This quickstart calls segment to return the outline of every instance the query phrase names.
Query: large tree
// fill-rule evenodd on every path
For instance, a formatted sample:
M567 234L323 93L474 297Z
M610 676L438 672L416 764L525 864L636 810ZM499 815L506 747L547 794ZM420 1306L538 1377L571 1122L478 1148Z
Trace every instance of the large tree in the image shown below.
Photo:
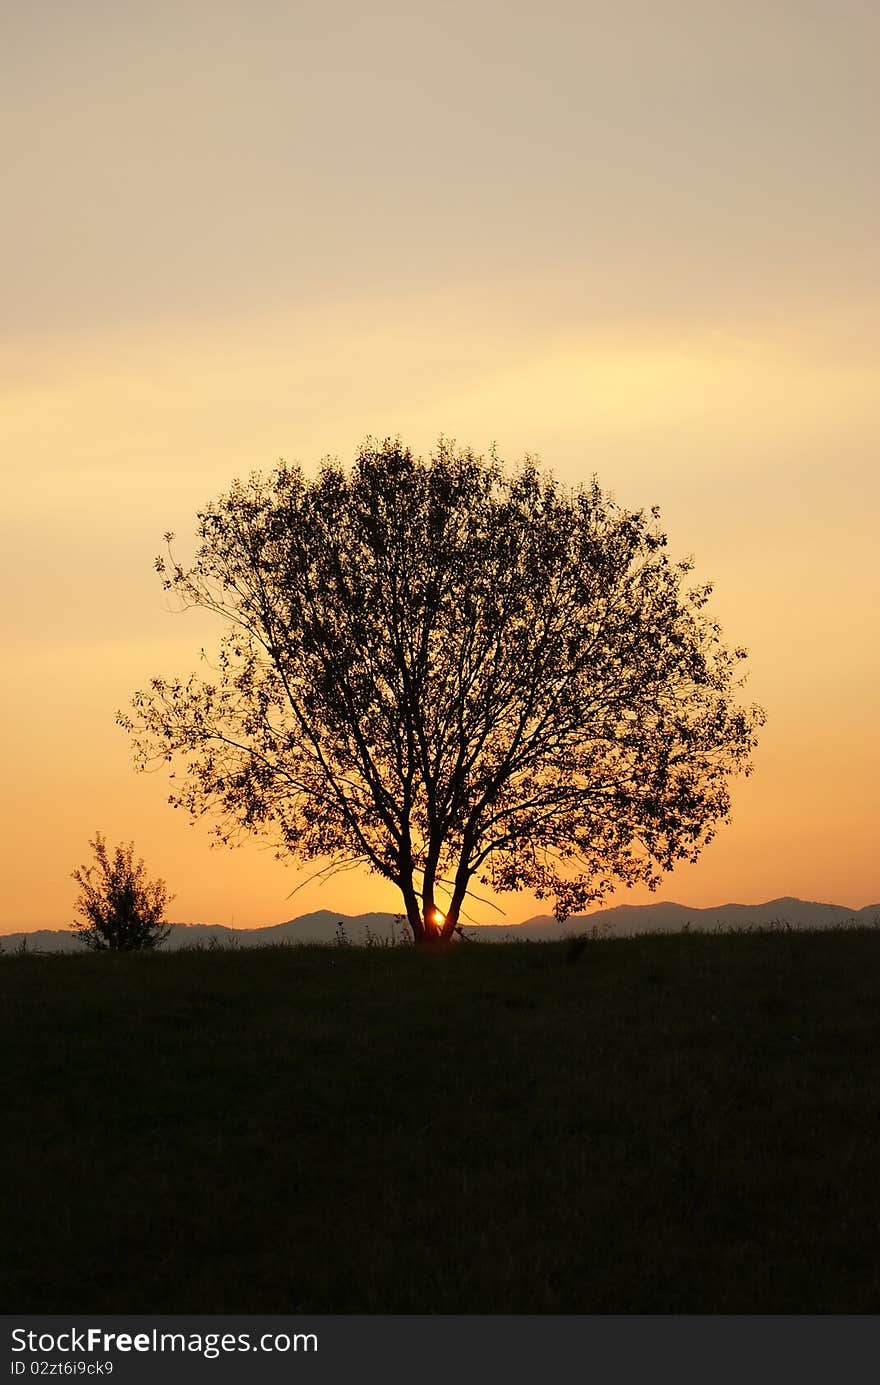
M321 861L324 873L362 862L399 888L415 942L451 937L474 878L499 891L527 889L552 901L559 919L601 898L618 883L654 885L679 860L694 860L728 814L730 773L746 772L762 712L737 703L743 649L728 650L707 610L711 586L687 584L691 563L670 561L657 513L622 509L594 483L569 490L529 459L513 470L442 441L431 459L420 460L398 441L364 445L350 470L326 461L314 480L292 464L236 484L198 517L199 549L188 566L169 553L156 566L183 604L215 612L227 626L209 679L153 680L119 721L131 731L138 765L182 757L185 767L170 800L196 816L215 813L223 841L245 832L270 833L281 855Z

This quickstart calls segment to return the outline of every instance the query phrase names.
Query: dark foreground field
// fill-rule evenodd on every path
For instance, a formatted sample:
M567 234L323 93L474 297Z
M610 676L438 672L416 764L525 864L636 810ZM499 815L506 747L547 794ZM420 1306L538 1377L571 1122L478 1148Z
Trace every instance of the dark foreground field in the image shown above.
M576 958L565 945L462 946L445 958L405 950L311 949L0 959L3 1109L0 1301L5 1312L880 1312L880 932L674 937L588 943Z

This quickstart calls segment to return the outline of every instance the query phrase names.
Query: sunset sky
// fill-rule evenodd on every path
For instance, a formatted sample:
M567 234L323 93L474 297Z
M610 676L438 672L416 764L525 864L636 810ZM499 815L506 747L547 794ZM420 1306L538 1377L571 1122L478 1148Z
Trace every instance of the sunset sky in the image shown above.
M187 672L218 630L205 618L170 613L152 564L166 529L190 553L196 510L238 476L286 457L312 469L327 453L349 460L365 435L397 435L422 454L443 434L514 461L533 452L566 483L597 477L626 505L659 505L675 556L695 555L697 577L715 581L714 609L729 641L751 650L748 696L768 709L752 778L734 787L734 819L696 864L668 876L657 896L699 906L793 895L860 907L880 900L876 793L880 775L878 516L880 501L880 189L879 8L874 0L628 0L330 3L311 0L47 4L8 8L3 23L2 399L5 776L0 931L67 926L91 835L129 841L175 894L173 920L258 926L316 909L398 909L396 891L364 872L294 890L308 872L277 864L265 843L221 851L168 804L164 775L137 775L115 714L152 675ZM511 923L550 909L521 894L500 900ZM608 902L647 902L641 889Z

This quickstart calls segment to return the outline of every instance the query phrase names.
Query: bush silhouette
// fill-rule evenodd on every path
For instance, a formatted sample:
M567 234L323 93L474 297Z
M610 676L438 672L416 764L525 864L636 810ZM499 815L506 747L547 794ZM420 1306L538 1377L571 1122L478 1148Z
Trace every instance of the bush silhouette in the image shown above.
M164 923L165 908L170 900L164 880L147 880L143 860L135 860L133 843L118 846L111 860L104 839L98 832L89 843L95 854L95 863L75 870L71 875L81 888L74 910L82 917L71 924L81 940L91 950L136 951L154 949L168 936L169 926Z

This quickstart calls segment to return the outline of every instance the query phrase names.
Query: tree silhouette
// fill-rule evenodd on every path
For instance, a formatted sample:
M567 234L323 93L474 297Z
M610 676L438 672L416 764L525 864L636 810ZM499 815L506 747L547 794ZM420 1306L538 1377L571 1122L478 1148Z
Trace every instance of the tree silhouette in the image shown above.
M364 863L399 888L415 942L451 937L474 878L499 891L526 889L553 901L559 919L601 898L618 883L657 885L662 871L696 856L729 814L728 776L745 771L763 712L736 704L742 648L728 651L706 609L711 587L685 585L692 563L669 561L657 514L622 509L596 485L567 490L530 459L508 473L493 453L486 460L442 440L431 459L418 460L398 440L364 444L350 472L327 460L314 480L282 461L271 474L237 483L198 517L199 548L190 567L169 556L156 566L181 603L215 612L227 622L212 679L153 680L118 720L131 732L138 767L183 756L185 769L169 800L195 816L214 812L224 842L243 832L271 833L279 855L326 861L318 875Z
M95 854L95 863L72 872L72 877L81 887L74 911L83 917L72 924L81 941L92 950L135 951L153 949L164 941L169 931L163 920L169 897L163 880L147 881L143 859L135 861L133 843L117 846L112 860L108 855L104 838L98 832L89 843Z

